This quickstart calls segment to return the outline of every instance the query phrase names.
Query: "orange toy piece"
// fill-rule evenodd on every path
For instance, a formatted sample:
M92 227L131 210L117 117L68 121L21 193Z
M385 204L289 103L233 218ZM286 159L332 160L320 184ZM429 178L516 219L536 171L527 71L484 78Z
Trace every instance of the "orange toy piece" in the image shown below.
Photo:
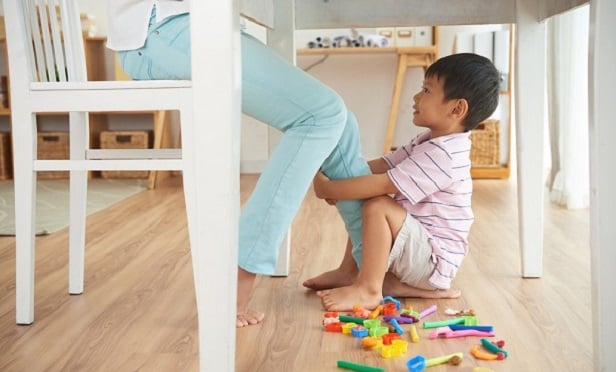
M334 332L341 333L342 331L342 323L338 322L334 322L336 323L329 323L325 325L325 331L328 332Z
M471 350L471 353L475 358L483 360L501 360L505 359L504 353L500 353L494 354L490 352L483 350L481 346L479 345L474 345Z
M375 349L379 348L383 346L383 341L381 337L366 337L362 338L362 347L366 348L367 349Z
M354 305L352 311L351 316L361 318L367 318L370 316L371 312L370 310L365 309L360 305Z
M384 305L383 306L383 315L388 316L395 316L397 313L397 308L395 303L394 303L389 302Z
M393 340L400 339L401 339L401 335L397 333L387 333L389 334L384 334L382 337L384 346L385 345L391 345L393 341Z

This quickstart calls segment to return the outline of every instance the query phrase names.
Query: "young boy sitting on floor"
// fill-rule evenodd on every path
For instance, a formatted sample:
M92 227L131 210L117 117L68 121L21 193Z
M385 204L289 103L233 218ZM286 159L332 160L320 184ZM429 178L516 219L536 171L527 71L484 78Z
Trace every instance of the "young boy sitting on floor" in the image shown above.
M331 180L319 172L314 179L314 189L317 197L329 200L367 199L363 206L362 249L353 248L348 244L344 259L338 268L306 281L305 286L317 290L325 309L333 311L351 310L355 304L371 310L380 304L383 294L401 297L450 298L459 296L461 292L450 289L450 284L468 251L467 237L474 217L471 208L472 182L470 175L470 130L489 117L496 109L499 97L499 73L487 58L472 53L463 53L442 57L427 69L421 91L414 96L413 121L416 126L427 128L408 144L383 157L368 162L373 174L349 179Z

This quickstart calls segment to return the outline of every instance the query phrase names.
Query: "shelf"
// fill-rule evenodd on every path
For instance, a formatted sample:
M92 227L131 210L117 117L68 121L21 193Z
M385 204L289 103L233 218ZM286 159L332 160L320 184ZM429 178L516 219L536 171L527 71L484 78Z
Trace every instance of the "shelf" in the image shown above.
M381 54L385 53L396 54L427 54L436 53L438 47L434 46L418 46L416 47L355 47L325 48L301 48L296 51L298 55L312 55L335 54Z
M9 108L0 108L0 116L10 116L11 111L10 110Z

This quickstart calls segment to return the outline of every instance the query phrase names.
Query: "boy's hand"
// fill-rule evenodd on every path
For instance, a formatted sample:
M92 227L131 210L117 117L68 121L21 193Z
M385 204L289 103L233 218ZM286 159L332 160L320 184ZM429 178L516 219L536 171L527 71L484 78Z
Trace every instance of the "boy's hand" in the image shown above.
M323 199L327 199L324 194L325 192L326 187L329 182L330 181L328 177L324 175L321 171L318 171L313 180L313 186L315 194L318 198Z

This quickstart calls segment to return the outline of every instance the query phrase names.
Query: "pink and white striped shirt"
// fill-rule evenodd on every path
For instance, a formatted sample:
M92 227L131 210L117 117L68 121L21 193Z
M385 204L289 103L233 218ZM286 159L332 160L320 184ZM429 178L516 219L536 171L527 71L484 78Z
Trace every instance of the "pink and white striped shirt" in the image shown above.
M436 264L436 268L429 280L431 284L440 289L448 289L463 259L468 251L467 237L474 219L471 207L472 183L470 175L470 132L454 134L430 139L431 131L422 132L408 144L385 156L384 159L389 165L388 175L399 190L393 198L406 209L409 214L420 222L427 232L432 249L432 259Z

